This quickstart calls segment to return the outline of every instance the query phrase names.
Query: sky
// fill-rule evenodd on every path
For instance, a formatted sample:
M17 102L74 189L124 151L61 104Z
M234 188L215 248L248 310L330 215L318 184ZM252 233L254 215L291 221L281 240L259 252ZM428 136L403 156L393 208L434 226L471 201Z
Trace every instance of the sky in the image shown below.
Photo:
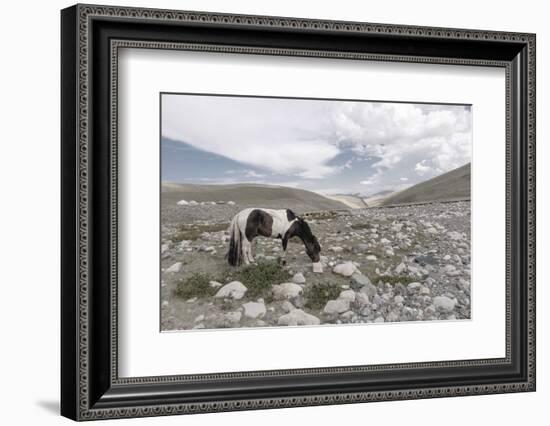
M455 105L300 99L174 94L162 94L161 129L161 168L163 181L208 184L257 183L290 186L326 194L359 194L367 196L382 191L403 189L471 162L472 127L471 106Z

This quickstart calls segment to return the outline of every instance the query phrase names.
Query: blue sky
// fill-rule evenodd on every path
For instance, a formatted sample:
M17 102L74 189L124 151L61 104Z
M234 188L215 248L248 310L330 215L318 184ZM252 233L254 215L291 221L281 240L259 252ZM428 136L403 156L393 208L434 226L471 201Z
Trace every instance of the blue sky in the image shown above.
M435 105L396 103L339 101L162 94L162 113L161 164L163 181L212 184L243 183L256 183L291 186L327 194L357 193L368 195L384 190L401 189L471 162L471 107L459 105Z

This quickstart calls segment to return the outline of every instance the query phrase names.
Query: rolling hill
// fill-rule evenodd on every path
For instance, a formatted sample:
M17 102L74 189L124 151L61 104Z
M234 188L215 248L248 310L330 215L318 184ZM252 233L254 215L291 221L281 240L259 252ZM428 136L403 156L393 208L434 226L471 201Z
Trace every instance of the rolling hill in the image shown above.
M287 208L295 209L299 212L347 209L346 205L338 201L330 199L310 191L287 187L256 184L201 185L197 184L183 184L162 182L162 203L173 204L182 199L189 201L194 200L198 202L211 201L234 201L238 206L251 207Z
M401 191L393 193L384 198L378 205L382 206L419 203L438 201L446 201L470 199L471 165L469 163L465 165L436 177L420 183Z

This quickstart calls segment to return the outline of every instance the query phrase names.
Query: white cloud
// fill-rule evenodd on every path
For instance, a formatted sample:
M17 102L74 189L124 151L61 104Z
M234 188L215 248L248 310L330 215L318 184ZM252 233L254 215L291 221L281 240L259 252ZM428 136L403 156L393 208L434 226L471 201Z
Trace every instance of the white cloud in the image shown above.
M216 153L272 174L286 175L291 179L318 180L346 173L353 169L351 159L339 165L333 161L340 153L352 151L355 155L356 168L369 177L359 183L376 188L386 185L396 186L404 182L417 183L419 176L426 178L445 172L471 161L471 108L463 106L394 103L322 101L178 95L162 95L162 136L182 141L204 150ZM265 178L265 174L255 171L248 178ZM360 180L354 177L354 186Z
M431 168L426 164L427 162L426 160L422 160L422 161L417 163L415 166L415 170L418 175L422 176L426 174L431 171Z

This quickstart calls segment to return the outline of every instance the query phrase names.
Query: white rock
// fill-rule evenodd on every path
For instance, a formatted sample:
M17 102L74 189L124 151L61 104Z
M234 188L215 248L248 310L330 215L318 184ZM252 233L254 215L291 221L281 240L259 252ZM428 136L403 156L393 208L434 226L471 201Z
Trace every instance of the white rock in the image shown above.
M344 262L346 263L339 264L334 267L333 270L334 273L348 277L352 276L354 272L358 271L357 270L357 267L351 262Z
M443 296L438 296L433 298L433 304L436 309L443 312L452 312L456 304L456 299L450 299L449 297Z
M237 204L233 201L228 201L227 204L230 205L234 205Z
M195 206L200 204L196 201L194 200L193 200L192 200L187 204Z
M317 262L312 264L313 268L313 272L316 273L323 273L323 266L321 262Z
M383 237L380 241L381 244L385 245L390 244L390 241L388 239L384 238Z
M296 308L290 301L286 300L282 303L281 308L282 310L287 313L292 311L296 309Z
M361 307L369 304L369 296L365 293L361 292L357 292L355 296L356 298L355 300L358 305L361 306Z
M394 298L394 302L398 304L404 302L404 298L400 295L396 295Z
M242 306L244 310L244 314L246 317L254 319L263 317L266 313L266 308L264 303L262 302L249 302L242 305Z
M330 247L330 249L329 250L335 253L339 253L343 252L344 249L342 247L338 246L333 246L335 247Z
M374 321L376 323L384 323L385 321L383 317L381 316L377 317Z
M210 287L214 288L218 288L222 286L222 284L216 281L210 281L209 284Z
M405 270L406 272L407 267L404 262L402 262L395 268L395 272L398 274L402 274Z
M339 314L349 310L349 306L350 304L349 300L343 299L338 299L336 300L329 300L325 306L323 312L327 314Z
M367 255L366 258L367 260L372 261L376 261L377 259L378 258L374 255Z
M223 315L224 320L230 323L235 324L240 322L242 315L240 311L232 311L234 312L229 312Z
M302 273L297 273L293 276L292 280L294 283L299 284L303 284L307 281Z
M274 299L278 300L291 299L301 294L303 290L301 286L295 283L285 283L281 284L272 286L272 291Z
M452 232L448 232L447 235L451 240L455 240L456 241L461 240L464 238L462 233L461 233L454 231L450 231Z
M181 200L177 202L177 205L181 206L190 205L188 204L190 203L185 200Z
M231 298L237 300L242 299L247 290L247 289L242 283L237 281L233 281L225 285L219 289L215 296L217 298Z
M168 252L169 246L169 244L162 244L161 247L161 254L164 254L167 250Z
M202 314L198 316L197 316L194 321L195 322L200 322L204 320L205 318L206 317Z
M345 290L341 292L339 296L339 299L342 299L347 300L351 302L355 301L356 296L354 291L352 290Z
M309 325L320 325L320 319L299 309L295 309L290 312L282 316L278 320L278 325L288 326Z
M167 273L177 273L181 271L182 269L182 262L176 262L165 271Z
M407 289L409 293L414 293L422 287L421 283L417 282L412 282L407 285Z

